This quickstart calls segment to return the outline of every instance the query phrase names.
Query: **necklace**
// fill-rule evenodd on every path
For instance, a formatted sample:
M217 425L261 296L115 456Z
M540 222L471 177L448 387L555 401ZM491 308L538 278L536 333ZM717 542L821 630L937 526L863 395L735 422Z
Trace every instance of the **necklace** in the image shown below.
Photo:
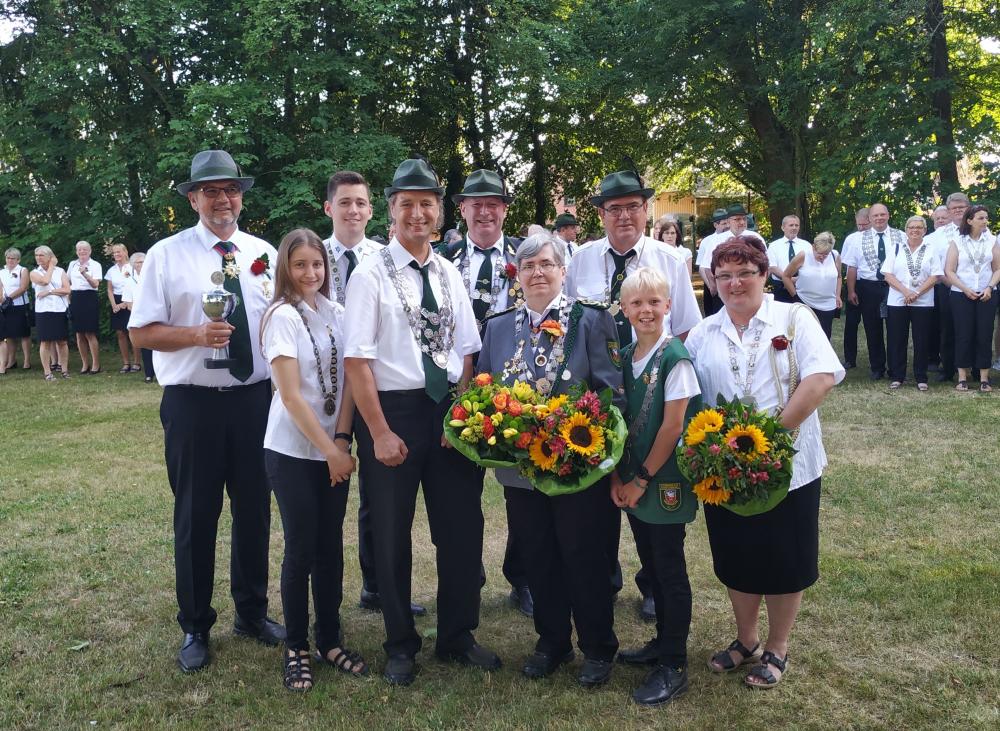
M493 247L484 250L480 249L480 254L493 257L493 267L489 291L481 291L477 288L473 288L470 279L471 260L473 251L478 248L470 240L466 254L460 263L460 270L466 290L470 292L470 300L474 301L478 299L487 303L488 308L482 322L477 320L477 325L482 329L482 324L495 310L495 306L499 300L502 278L502 268L505 264L503 249L499 250L496 256L492 255Z
M604 292L604 302L609 305L609 312L613 317L617 317L621 309L620 304L620 295L612 302L611 291L616 283L620 284L627 277L628 261L622 272L615 278L615 282L611 282L612 276L608 269L608 253L615 250L610 245L609 239L609 251L602 253L602 259L605 285ZM644 235L640 237L642 242L635 256L630 258L638 264L642 256L646 241Z
M296 308L312 345L317 371L317 376L324 403L323 409L326 414L332 416L336 410L336 401L338 389L338 379L337 368L338 352L333 331L329 323L324 323L330 340L331 356L329 372L331 385L328 392L324 378L319 348L310 328L301 302Z
M453 347L455 324L450 289L447 278L444 274L440 256L432 252L430 262L426 265L436 267L443 300L436 313L419 306L415 310L409 303L404 291L403 283L387 246L380 252L384 266L397 294L405 313L413 335L421 352L428 354L439 368L447 368L449 354ZM425 337L427 342L422 342Z
M969 235L962 235L961 240L962 246L976 274L980 273L986 261L986 256L991 248L989 238L982 232L979 238L975 243L976 247L972 247L973 241Z
M909 245L902 247L905 254L907 267L910 277L910 281L911 287L919 287L918 280L920 276L922 265L927 248L926 243L922 242L915 251L911 253Z
M663 353L670 343L671 338L667 337L654 352L651 360L652 366L650 371L641 378L645 386L645 391L640 409L629 429L629 441L631 441L631 435L640 433L645 427L648 420L649 411L652 404L652 398L656 388Z
M517 380L529 381L533 376L524 358L524 350L529 341L535 357L534 361L536 366L544 369L542 377L536 380L535 388L546 397L553 389L558 379L557 372L565 361L565 339L568 332L569 316L575 301L561 294L554 308L558 311L559 323L562 334L552 338L552 346L548 354L537 352L541 336L541 331L535 332L529 327L529 337L525 338L522 334L526 317L526 306L520 306L515 313L514 339L518 343L515 353L510 361L505 362L504 379L513 373L517 374ZM561 378L568 381L571 377L569 371L562 370Z
M754 371L756 364L760 341L763 330L763 324L759 324L752 333L753 337L748 357L745 379L740 377L740 368L737 358L736 345L727 338L730 366L738 388L742 391L741 402L748 405L754 405L755 402L751 394Z

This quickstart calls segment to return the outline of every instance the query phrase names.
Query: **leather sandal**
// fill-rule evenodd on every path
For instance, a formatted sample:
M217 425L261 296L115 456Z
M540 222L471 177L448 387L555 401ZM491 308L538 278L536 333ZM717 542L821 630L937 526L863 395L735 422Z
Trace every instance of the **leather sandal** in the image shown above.
M765 651L761 657L760 662L751 669L745 679L745 684L750 687L765 689L774 688L784 677L788 659L787 653L784 659L778 657L770 651ZM781 672L781 676L776 676L767 665L772 665ZM752 682L750 678L755 678L764 682Z
M957 382L955 389L956 391L965 392L969 391L966 380L961 380Z
M980 384L980 392L985 393L992 392L992 387L988 381L982 381Z
M728 673L743 665L757 661L760 657L760 642L756 643L752 649L748 649L737 638L727 648L716 653L709 658L708 665L712 672L719 673ZM738 651L742 657L740 662L734 662L731 651Z
M284 659L284 684L287 689L293 692L307 692L313 688L313 680L308 650L294 650L286 649Z
M317 651L315 656L318 661L335 668L341 672L354 677L359 677L366 676L369 672L368 667L363 657L358 653L343 647L338 647L329 649L325 654ZM337 652L333 659L328 658L331 652Z

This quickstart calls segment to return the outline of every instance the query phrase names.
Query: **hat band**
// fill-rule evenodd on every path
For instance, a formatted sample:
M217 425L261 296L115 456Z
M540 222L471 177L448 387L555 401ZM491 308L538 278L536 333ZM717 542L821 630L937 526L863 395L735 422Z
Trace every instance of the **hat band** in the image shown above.
M209 177L229 177L235 179L239 179L243 177L241 172L238 168L234 170L233 168L224 166L222 167L205 167L200 169L197 174L196 179L199 180Z
M392 188L415 187L422 189L435 189L440 187L438 181L432 179L425 175L416 174L400 176L392 181Z

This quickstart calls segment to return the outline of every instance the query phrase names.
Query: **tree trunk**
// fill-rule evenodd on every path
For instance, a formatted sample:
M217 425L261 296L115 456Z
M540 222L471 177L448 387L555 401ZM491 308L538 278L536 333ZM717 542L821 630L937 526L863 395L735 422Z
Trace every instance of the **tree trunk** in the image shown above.
M531 155L533 166L533 173L534 223L545 226L547 210L549 204L546 180L546 172L539 128L537 122L538 117L531 109L532 117L530 124L531 148Z
M925 19L930 35L929 71L931 78L931 108L939 123L936 134L938 168L941 192L953 192L959 190L959 183L952 113L952 82L950 73L943 0L927 0Z

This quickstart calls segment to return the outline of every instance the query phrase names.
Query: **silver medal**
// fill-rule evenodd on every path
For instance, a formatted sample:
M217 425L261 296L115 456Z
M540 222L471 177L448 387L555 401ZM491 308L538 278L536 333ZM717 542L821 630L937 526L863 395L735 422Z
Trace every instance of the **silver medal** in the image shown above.
M611 315L615 318L619 313L621 308L618 302L614 302L610 304L608 309Z
M447 353L441 352L437 352L432 355L433 362L440 368L446 368L448 361L448 357Z
M544 367L548 362L548 356L543 353L538 353L535 358L535 365L538 367Z
M546 378L541 378L536 381L536 389L543 394L547 394L551 388L551 384L549 382Z
M569 381L571 378L571 374L569 370L564 370L561 377L563 381Z

